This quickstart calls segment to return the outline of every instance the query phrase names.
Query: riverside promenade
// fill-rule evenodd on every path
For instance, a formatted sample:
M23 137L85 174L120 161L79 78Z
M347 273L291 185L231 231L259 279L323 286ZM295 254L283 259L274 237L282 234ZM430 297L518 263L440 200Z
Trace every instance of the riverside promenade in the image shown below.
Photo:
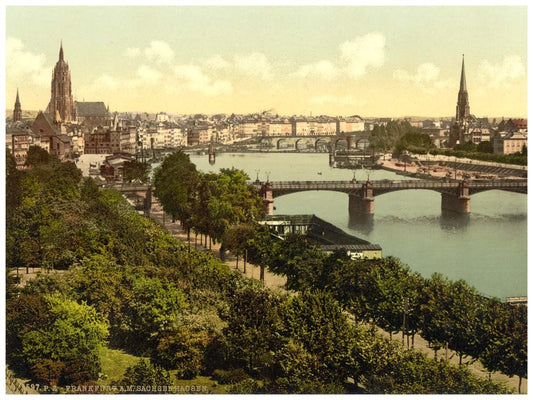
M423 174L435 179L443 179L447 178L456 179L464 179L475 178L475 173L482 179L493 179L504 178L508 179L517 178L523 178L524 174L527 176L527 166L523 166L490 162L440 155L418 155L410 162L405 163L388 155L387 155L376 161L379 167L392 172L401 173L405 173L410 175Z
M219 257L220 244L201 244L200 236L191 235L190 241L187 240L187 234L182 228L179 221L173 222L171 218L163 212L162 208L158 202L153 202L150 217L164 227L172 235L181 241L189 243L193 247L200 251L211 252L215 257ZM439 350L435 353L429 346L427 341L418 335L415 335L413 346L416 350L420 350L430 358L436 357L443 360L447 359L454 364L459 364L459 357L452 351L443 349ZM227 254L225 264L243 273L246 277L259 280L260 268L249 263L246 264L246 274L244 274L243 268L244 264L241 258L237 268L236 265L236 259L232 254ZM265 268L265 274L264 285L272 289L277 290L286 291L284 287L286 280L283 276L275 275ZM515 376L510 378L503 374L497 372L492 374L491 379L495 382L502 383L517 391L519 379ZM481 377L488 378L488 373L478 361L468 364L468 368L475 374ZM392 339L404 343L401 332L392 335ZM522 379L522 394L527 394L527 379ZM383 330L378 329L378 333L388 338L389 334ZM467 363L471 361L469 357L463 357L463 363Z

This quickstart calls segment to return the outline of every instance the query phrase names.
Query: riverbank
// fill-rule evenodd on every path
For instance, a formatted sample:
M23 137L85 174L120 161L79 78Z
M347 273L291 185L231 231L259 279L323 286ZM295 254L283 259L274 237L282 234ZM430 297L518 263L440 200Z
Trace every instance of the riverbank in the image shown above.
M473 160L454 159L444 156L432 156L425 159L414 158L407 162L392 158L386 158L378 160L378 166L383 169L388 171L423 179L452 179L457 180L480 179L484 180L501 179L514 179L527 178L527 167L504 164L489 163Z
M187 241L187 234L182 228L179 222L172 222L171 218L165 215L161 207L158 203L154 203L152 209L150 217L167 229L168 232L178 239L188 243L193 246L198 250L210 252L216 257L219 257L220 244L210 244L212 245L200 244L198 239L191 235L191 240ZM455 352L445 349L441 349L435 352L429 345L429 343L419 335L415 335L413 345L414 349L418 350L425 354L429 359L435 357L439 360L448 360L451 364L459 365L459 357ZM225 264L239 271L249 278L258 280L260 272L259 267L249 263L246 264L246 273L244 273L244 264L242 259L236 264L237 260L233 255L228 254L225 261ZM286 291L284 287L286 281L285 277L273 274L267 269L265 269L265 278L263 283L266 287L277 290ZM509 377L503 374L497 372L490 375L493 381L507 385L508 387L518 391L519 378L517 376ZM480 362L474 361L467 357L463 357L463 364L467 366L473 373L484 378L489 378L489 373ZM406 346L402 337L402 333L400 332L392 335L392 339L401 342ZM521 393L527 394L527 379L522 379ZM388 338L389 334L382 329L378 329L378 333L383 336Z

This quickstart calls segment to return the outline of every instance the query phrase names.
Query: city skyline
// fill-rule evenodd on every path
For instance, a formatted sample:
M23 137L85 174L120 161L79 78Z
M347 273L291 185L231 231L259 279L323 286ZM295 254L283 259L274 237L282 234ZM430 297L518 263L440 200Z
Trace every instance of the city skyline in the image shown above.
M527 117L527 10L526 6L377 7L365 6L333 7L313 6L285 7L241 6L149 7L63 7L7 6L6 11L6 109L12 109L18 88L23 110L44 110L50 99L50 81L61 43L71 72L74 99L80 101L103 101L114 111L139 111L187 114L200 113L253 113L272 109L281 115L348 115L401 117L408 115L442 117L455 115L463 53L471 112L478 117Z

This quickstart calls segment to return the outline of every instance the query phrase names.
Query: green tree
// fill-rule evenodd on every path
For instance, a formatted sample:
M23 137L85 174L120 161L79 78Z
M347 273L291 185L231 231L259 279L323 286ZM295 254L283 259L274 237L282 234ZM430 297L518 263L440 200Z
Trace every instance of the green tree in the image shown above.
M152 392L152 387L161 387L161 392L163 386L168 386L172 385L172 380L170 376L170 373L159 366L151 364L149 360L141 358L137 364L127 368L123 378L119 383L121 386L132 388L131 392L136 392L138 386L146 388L149 387L149 391Z
M266 225L253 224L253 229L250 236L246 239L245 244L246 258L252 263L260 267L260 280L264 282L265 270L272 257L271 253L275 241L271 238L269 229Z
M489 141L481 141L477 146L477 151L483 153L493 153L493 146L491 142Z
M235 291L229 299L229 309L224 318L228 324L224 331L228 346L228 350L231 364L236 367L244 367L249 373L265 365L265 358L270 357L270 349L277 344L279 340L276 334L279 324L278 307L282 300L280 296L267 289L249 286Z
M502 304L495 300L491 300L483 315L483 324L484 330L480 332L482 352L481 351L480 359L483 364L490 372L499 371L509 376L519 375L519 384L518 391L521 392L521 384L522 378L527 378L527 308L524 306L511 306L506 304Z
M197 188L199 176L194 164L190 162L189 156L179 151L166 157L160 166L155 172L154 177L154 194L159 200L165 212L171 215L174 220L178 218L189 234L195 201L197 194Z
M318 247L310 245L305 237L298 235L288 235L284 241L274 241L270 253L270 258L268 261L268 268L274 273L283 275L287 277L286 288L290 290L302 290L316 288L321 284L320 279L322 275L324 255Z
M254 232L254 226L250 224L237 224L229 227L226 231L222 240L223 248L228 250L237 257L243 257L247 249L247 241L253 236Z
M208 331L193 331L185 326L179 326L166 334L160 340L152 358L153 362L167 369L177 370L177 377L181 379L193 379L203 371L205 354L212 338Z
M143 182L147 182L149 178L149 171L150 165L146 162L140 162L136 160L131 160L133 161L128 161L124 162L123 171L123 180L127 182L138 181Z
M143 278L133 279L130 300L125 304L123 326L126 345L133 351L142 354L155 347L159 339L165 332L173 329L180 314L188 306L183 292L170 282L162 282L159 278Z
M27 166L34 167L40 164L49 164L49 163L57 160L54 156L50 155L46 150L39 146L30 146L28 150L26 159L25 164Z
M30 371L42 371L43 366L55 362L54 367L59 369L63 362L61 373L54 374L54 379L59 375L58 381L63 384L81 383L97 379L101 368L100 353L108 333L107 321L91 307L84 304L79 304L61 295L49 295L44 297L44 302L39 306L45 310L45 319L34 320L35 328L30 330L26 323L18 333L22 350L18 356L22 356Z
M322 291L306 291L298 295L288 298L280 308L282 347L274 353L274 374L272 380L271 389L277 390L288 393L338 393L343 391L344 384L348 378L359 379L360 366L354 356L354 352L357 342L358 333L351 325L339 304L331 295Z

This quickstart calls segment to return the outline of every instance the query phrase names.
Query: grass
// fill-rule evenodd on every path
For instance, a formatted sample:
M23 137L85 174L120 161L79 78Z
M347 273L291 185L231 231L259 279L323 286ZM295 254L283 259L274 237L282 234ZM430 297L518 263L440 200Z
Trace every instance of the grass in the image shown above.
M102 376L95 384L103 386L111 385L112 382L117 382L121 380L127 368L138 363L140 357L132 355L120 350L105 348L101 352L102 370ZM206 376L198 376L194 379L189 380L175 379L176 371L169 371L174 380L173 384L177 387L177 394L206 394L210 393L215 394L225 394L229 385L221 385L211 378Z
M194 386L196 387L200 387L200 391L192 392L194 391L184 391L179 393L188 394L192 394L196 393L203 394L227 394L227 390L230 385L226 385L218 384L216 380L214 380L210 377L202 376L198 376L194 379L190 380L184 380L174 379L175 385L183 389ZM171 374L174 376L176 374Z
M112 382L121 380L127 368L138 363L141 358L124 352L125 351L105 348L103 349L101 354L102 368L102 373L103 377L99 378L96 383L99 385L108 385Z

